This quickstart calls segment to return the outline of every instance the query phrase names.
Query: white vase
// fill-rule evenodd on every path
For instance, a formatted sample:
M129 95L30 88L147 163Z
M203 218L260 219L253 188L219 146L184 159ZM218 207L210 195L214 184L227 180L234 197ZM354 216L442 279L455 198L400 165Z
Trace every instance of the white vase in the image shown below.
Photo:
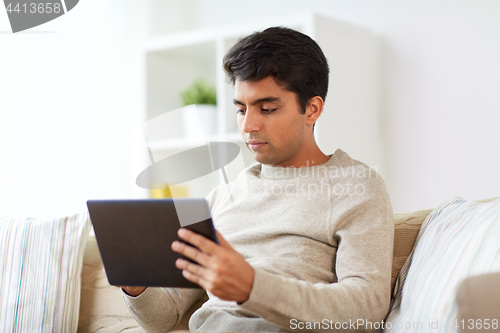
M183 119L185 136L190 139L203 139L217 134L217 109L216 105L198 104L194 105L190 105L183 110Z

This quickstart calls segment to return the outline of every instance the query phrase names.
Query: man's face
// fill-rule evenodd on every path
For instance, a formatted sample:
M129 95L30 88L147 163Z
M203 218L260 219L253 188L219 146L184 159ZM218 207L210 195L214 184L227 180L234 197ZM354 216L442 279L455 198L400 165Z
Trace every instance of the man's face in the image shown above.
M248 148L253 152L255 160L263 164L283 167L302 165L301 157L305 154L307 135L312 135L306 124L306 116L300 113L300 106L297 100L296 94L279 86L271 75L259 81L235 81L235 96L234 103L237 108L237 120L240 132Z

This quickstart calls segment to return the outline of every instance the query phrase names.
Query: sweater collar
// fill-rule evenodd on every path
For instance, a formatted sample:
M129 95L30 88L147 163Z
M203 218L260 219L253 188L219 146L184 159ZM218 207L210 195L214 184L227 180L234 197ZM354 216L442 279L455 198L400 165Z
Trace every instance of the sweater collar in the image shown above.
M341 149L337 149L334 154L328 155L329 159L326 163L321 164L312 166L294 167L275 167L263 164L261 164L261 178L277 180L282 179L304 178L317 177L325 176L326 170L332 166L337 164L337 160L339 159L341 154L344 153Z

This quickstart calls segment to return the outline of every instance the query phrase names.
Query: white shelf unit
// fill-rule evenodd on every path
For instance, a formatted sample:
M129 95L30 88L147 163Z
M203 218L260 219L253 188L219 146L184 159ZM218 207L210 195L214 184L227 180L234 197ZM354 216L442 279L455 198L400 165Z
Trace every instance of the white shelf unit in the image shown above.
M239 162L228 165L226 170L231 181L246 166L254 162L252 155L244 145L236 123L236 109L232 103L233 87L226 80L222 67L223 56L240 38L256 31L260 31L272 26L284 26L298 30L312 37L321 47L329 63L330 71L330 82L324 110L316 125L315 136L320 147L327 155L332 153L339 147L355 158L380 168L382 161L382 146L378 126L379 104L379 53L378 38L369 30L311 13L251 22L242 22L236 26L231 26L179 32L152 38L146 41L142 49L144 122L164 113L181 107L180 92L198 78L203 78L216 86L218 133L205 141L225 141L237 143L241 148ZM155 161L199 145L199 141L190 140L184 137L181 117L174 118L166 126L162 136L149 143ZM203 196L224 180L219 172L189 184L192 196Z

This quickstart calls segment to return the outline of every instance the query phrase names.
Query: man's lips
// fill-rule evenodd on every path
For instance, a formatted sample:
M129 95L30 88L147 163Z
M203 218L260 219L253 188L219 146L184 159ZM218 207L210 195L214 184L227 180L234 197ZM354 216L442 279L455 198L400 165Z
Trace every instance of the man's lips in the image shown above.
M263 147L263 146L268 143L266 142L255 140L250 140L247 142L250 149L253 150L257 150Z

